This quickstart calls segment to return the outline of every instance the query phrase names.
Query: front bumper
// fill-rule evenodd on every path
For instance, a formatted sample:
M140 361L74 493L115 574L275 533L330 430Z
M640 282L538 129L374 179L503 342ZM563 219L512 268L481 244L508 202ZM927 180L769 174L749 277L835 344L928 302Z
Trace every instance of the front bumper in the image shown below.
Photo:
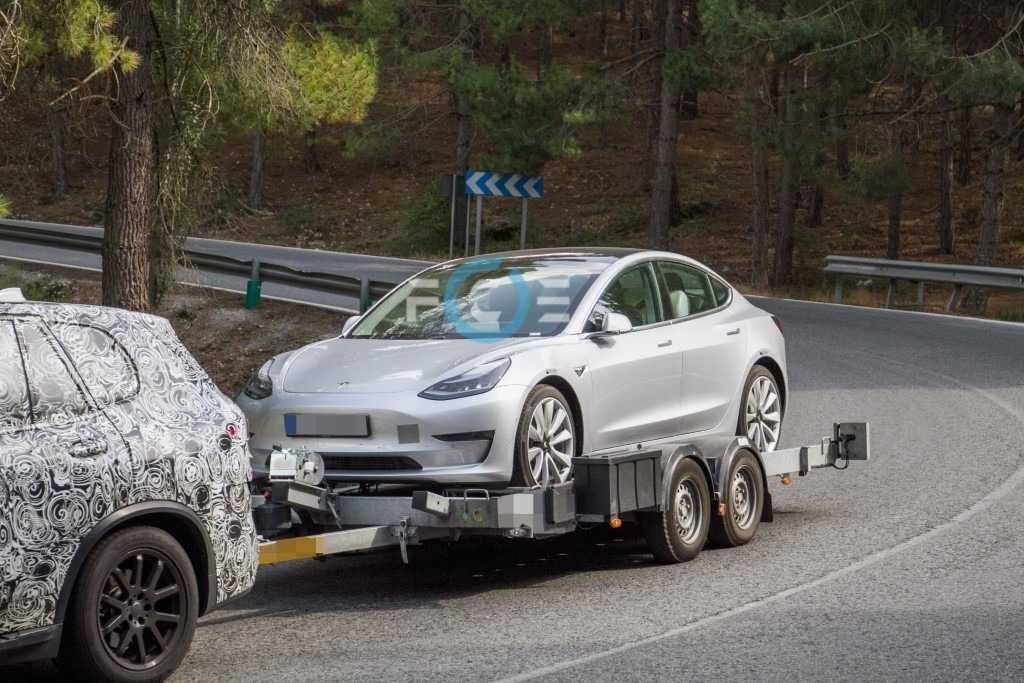
M242 396L238 401L248 419L254 476L258 479L266 478L270 451L276 446L283 448L309 448L324 457L327 481L430 483L445 485L505 485L511 478L515 435L527 388L519 386L500 386L484 394L451 400L437 401L406 394L296 394L283 392L258 401ZM365 437L291 437L285 431L286 414L356 414L369 416L370 434Z

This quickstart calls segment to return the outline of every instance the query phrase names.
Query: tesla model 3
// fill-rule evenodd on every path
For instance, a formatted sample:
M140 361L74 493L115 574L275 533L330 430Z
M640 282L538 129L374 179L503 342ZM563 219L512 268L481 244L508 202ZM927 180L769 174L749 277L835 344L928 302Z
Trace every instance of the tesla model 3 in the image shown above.
M444 486L534 486L567 481L572 475L572 457L713 434L745 435L762 451L774 450L779 441L787 394L785 342L777 320L751 303L713 271L694 260L674 253L612 248L514 251L451 261L426 269L399 285L361 316L347 321L341 335L276 356L256 371L238 400L249 421L255 474L265 474L271 449L305 447L323 456L327 481L428 483Z

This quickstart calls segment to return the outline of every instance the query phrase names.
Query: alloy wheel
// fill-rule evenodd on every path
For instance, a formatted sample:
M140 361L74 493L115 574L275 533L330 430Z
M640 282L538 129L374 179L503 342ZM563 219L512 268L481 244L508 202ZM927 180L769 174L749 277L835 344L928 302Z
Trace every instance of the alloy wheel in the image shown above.
M781 424L781 406L779 393L774 383L770 378L758 375L751 385L745 403L745 419L747 436L758 450L764 452L774 451L778 444Z
M556 398L546 397L534 409L530 419L528 439L528 458L533 478L536 483L544 485L563 483L569 479L572 465L572 458L575 453L573 425L572 419L566 407Z
M97 623L107 655L127 669L137 671L155 668L169 652L173 652L180 637L186 616L187 602L181 588L184 584L180 571L164 554L152 549L129 552L112 570L105 581L96 612Z

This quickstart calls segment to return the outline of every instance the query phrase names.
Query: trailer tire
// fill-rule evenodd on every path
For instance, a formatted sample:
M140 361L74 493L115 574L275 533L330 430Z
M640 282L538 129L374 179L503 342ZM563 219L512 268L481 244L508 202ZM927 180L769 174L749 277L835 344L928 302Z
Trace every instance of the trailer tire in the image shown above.
M648 544L656 559L669 564L689 561L697 557L707 541L711 516L709 487L703 470L695 460L688 458L679 462L673 470L667 498L662 511L642 513L641 525Z
M151 526L137 526L116 531L101 541L90 554L76 583L66 622L59 660L60 668L70 677L77 680L129 683L147 683L164 680L176 669L189 649L195 629L199 608L197 580L190 560L181 545L166 531Z
M710 538L714 545L720 547L735 547L748 543L755 535L761 519L766 499L764 477L756 456L750 450L742 449L732 460L723 487L723 498L722 502L725 506L725 514L714 518L711 523Z

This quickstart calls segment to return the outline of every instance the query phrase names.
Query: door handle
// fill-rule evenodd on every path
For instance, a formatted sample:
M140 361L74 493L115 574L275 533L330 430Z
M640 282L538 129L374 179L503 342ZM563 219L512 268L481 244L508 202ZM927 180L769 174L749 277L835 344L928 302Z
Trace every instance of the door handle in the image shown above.
M106 442L98 439L85 439L71 444L68 451L71 456L77 458L83 458L101 455L107 452L108 447Z
M661 342L656 345L660 348L662 348L667 347L672 345L672 340L666 340Z
M726 335L729 336L740 334L741 330L739 327L735 329L727 332Z

